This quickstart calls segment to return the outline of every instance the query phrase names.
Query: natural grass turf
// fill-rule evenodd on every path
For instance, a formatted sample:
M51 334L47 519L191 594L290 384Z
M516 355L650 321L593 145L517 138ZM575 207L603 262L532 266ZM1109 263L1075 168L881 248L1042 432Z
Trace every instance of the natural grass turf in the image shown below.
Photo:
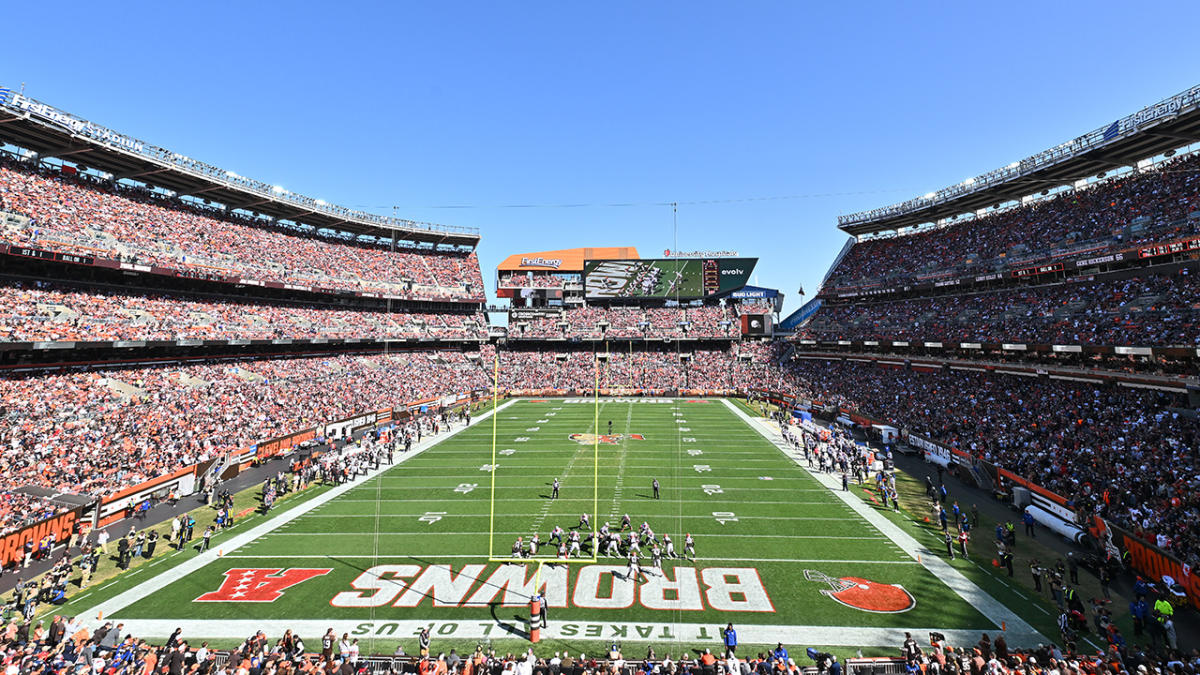
M497 456L493 555L505 557L516 534L548 533L552 526L574 527L583 511L592 512L598 474L599 509L593 521L616 524L627 511L636 525L646 519L658 534L671 533L681 553L685 531L697 537L698 567L757 568L775 611L730 614L717 611L657 612L636 606L621 611L575 608L555 609L555 620L682 621L718 625L733 617L740 623L851 626L959 626L988 630L991 623L847 508L716 400L702 403L600 403L600 430L605 434L612 419L614 434L643 434L643 441L627 437L614 444L602 444L597 466L593 446L569 440L570 433L593 433L594 408L588 404L520 402L499 412L496 451L514 450ZM378 564L450 564L456 572L465 564L486 562L492 513L491 472L480 469L492 461L492 423L488 419L247 546L117 613L122 618L277 618L348 619L386 614L389 619L488 620L488 608L434 607L428 597L414 608L386 607L376 610L330 606L329 600L366 569ZM332 567L332 573L310 580L272 603L193 603L198 595L218 588L228 567ZM900 584L918 598L917 607L901 615L868 613L839 604L819 593L829 587L803 579L804 569ZM543 498L556 475L563 482L559 500ZM661 481L663 500L651 499L650 480ZM733 512L736 519L719 522L712 513ZM419 520L428 513L441 516L431 523ZM623 559L599 559L623 567Z

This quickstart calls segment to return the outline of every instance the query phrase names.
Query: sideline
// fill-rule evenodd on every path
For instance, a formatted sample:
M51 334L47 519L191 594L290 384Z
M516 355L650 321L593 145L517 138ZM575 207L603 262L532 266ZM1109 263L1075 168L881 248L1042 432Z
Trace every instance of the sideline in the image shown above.
M261 523L252 529L219 544L216 550L211 549L194 557L111 598L87 609L80 611L80 615L92 615L104 618L91 619L99 625L105 621L118 620L113 615L168 585L177 581L223 556L224 552L232 552L248 544L353 489L360 487L368 481L454 436L470 426L474 426L516 402L511 400L498 407L472 419L471 425L458 427L444 434L432 437L416 445L412 451L403 454L395 464L383 466L371 471L361 479L335 487L291 509Z
M721 400L729 409L792 460L818 482L826 487L860 516L886 536L906 554L915 560L969 604L1000 628L1006 626L1007 639L1012 646L1031 646L1049 641L1023 619L943 560L939 555L921 544L913 537L851 493L842 491L840 479L830 475L813 472L801 463L798 457L790 453L788 444L784 441L776 423L750 417L727 399ZM934 629L949 635L949 631Z
M504 625L478 620L423 621L415 620L304 619L128 619L123 631L153 639L166 638L177 628L182 628L185 636L204 636L209 639L241 639L262 629L270 635L282 635L286 629L302 636L320 636L330 627L336 634L347 633L352 637L398 640L409 640L423 628L428 628L437 640L470 640L512 638L527 639L524 621ZM836 647L896 647L901 629L922 635L940 631L952 644L972 644L979 636L978 630L931 628L864 627L860 626L739 624L737 629L740 645L817 644ZM603 621L550 621L542 633L542 639L576 639L633 642L667 642L700 645L718 642L720 627L712 624Z

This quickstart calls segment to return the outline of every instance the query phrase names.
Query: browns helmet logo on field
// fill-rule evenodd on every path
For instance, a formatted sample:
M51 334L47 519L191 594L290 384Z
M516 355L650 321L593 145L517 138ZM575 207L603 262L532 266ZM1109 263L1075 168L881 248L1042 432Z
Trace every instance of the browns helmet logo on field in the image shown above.
M830 588L821 590L820 593L846 606L864 611L879 613L899 613L911 610L916 604L916 600L908 591L898 584L888 584L851 576L836 578L816 570L804 570L806 580L828 584Z
M646 440L643 434L605 434L599 435L588 433L569 434L569 439L584 445L591 445L596 443L611 444L617 444L624 439L639 440Z

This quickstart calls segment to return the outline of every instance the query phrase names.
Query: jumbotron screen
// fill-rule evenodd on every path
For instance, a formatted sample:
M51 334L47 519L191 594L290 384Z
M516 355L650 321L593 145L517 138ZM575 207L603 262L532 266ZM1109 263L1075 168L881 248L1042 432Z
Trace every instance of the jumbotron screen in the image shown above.
M587 298L665 298L698 299L736 290L746 285L757 262L757 258L698 258L694 259L655 259L586 261L584 265L585 294Z

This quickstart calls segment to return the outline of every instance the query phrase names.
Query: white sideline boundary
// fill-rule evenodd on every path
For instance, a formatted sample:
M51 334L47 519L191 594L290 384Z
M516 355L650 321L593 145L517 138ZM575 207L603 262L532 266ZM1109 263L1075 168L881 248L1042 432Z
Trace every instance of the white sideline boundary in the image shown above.
M268 519L251 529L228 540L217 543L215 550L211 548L174 567L84 611L80 615L100 615L107 620L121 610L147 597L153 593L187 576L193 572L222 557L224 552L232 552L270 533L353 489L360 487L368 481L466 429L477 425L496 413L512 405L517 400L510 400L495 409L473 418L470 425L456 427L446 433L428 437L398 459L394 464L381 466L371 471L362 479L338 486L274 517Z
M789 453L789 447L774 422L750 417L727 399L722 399L723 404L818 482L826 487L860 516L886 536L906 554L916 561L999 628L1006 624L1009 643L1021 646L1030 646L1048 641L1038 631L1004 605L895 524L868 506L860 499L842 490L840 480L831 475L815 473L801 464L798 458ZM933 629L949 635L952 631Z
M96 612L102 612L103 621L123 621L126 631L150 638L164 638L180 626L190 635L211 638L238 638L260 629L273 635L291 629L314 639L331 626L356 637L393 640L416 634L422 628L431 626L436 636L457 639L524 638L525 624L518 622L513 633L502 624L480 620L403 621L348 619L125 619L119 612L222 557L239 558L298 558L302 556L217 555L217 550L227 555L278 531L281 527L323 506L391 468L435 446L468 427L458 427L444 434L424 440L392 465L372 471L362 480L336 487L266 521L204 553L199 554L79 613L98 623ZM1010 645L1046 640L1010 611L864 503L841 494L834 479L813 475L823 487L804 491L832 490L854 511L877 528L882 536L866 536L861 539L889 542L907 553L913 560L888 561L895 566L917 564L916 550L924 554L919 563L929 569L931 559L949 571L930 570L998 627L1003 620L1008 622ZM968 644L978 636L978 629L870 627L855 626L739 624L740 641L746 644L796 643L800 641L833 646L894 646L898 630L944 633L953 643ZM720 641L715 628L710 624L551 620L543 635L552 638L686 642L694 643ZM758 424L726 400L725 404L776 447L783 449L777 432L768 424ZM471 421L476 425L522 399L513 399ZM803 538L784 535L744 535L756 537ZM860 561L811 560L812 564ZM814 535L805 538L845 538ZM565 610L551 610L551 617ZM787 488L762 488L766 490L783 490Z
M359 639L373 638L393 642L400 639L410 639L423 628L429 628L435 640L526 639L524 620L508 626L480 620L452 620L430 621L377 619L373 620L319 619L190 619L125 619L123 632L154 639L166 638L177 628L182 628L185 636L201 636L212 639L231 638L241 639L261 629L271 636L281 635L288 629L314 642L331 626L336 634L347 633ZM810 625L778 625L737 623L740 644L815 644L838 647L874 646L895 648L903 629L923 636L933 631L943 633L951 644L971 644L978 639L979 631L914 627L910 628ZM550 619L541 639L576 639L635 642L663 641L698 645L719 643L721 626L711 624L608 621L571 621ZM564 611L550 608L549 616Z

